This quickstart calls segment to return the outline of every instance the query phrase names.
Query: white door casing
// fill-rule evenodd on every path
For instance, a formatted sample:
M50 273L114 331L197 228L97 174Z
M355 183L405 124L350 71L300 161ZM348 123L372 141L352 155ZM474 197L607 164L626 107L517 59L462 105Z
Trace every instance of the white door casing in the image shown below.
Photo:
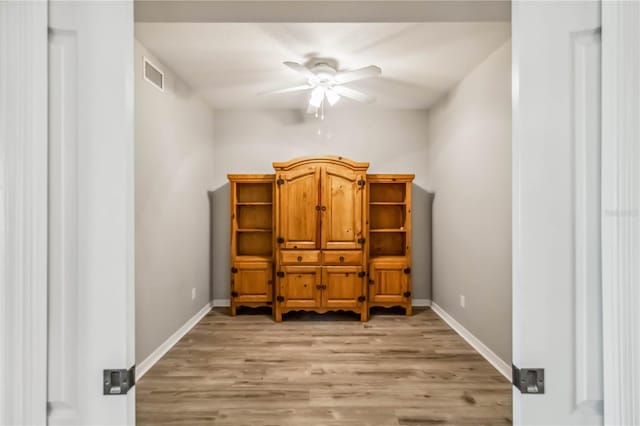
M602 9L603 29L602 33L603 57L602 101L603 123L602 177L603 312L604 372L604 419L606 425L640 425L640 133L640 1L604 1Z
M46 419L47 263L47 16L47 4L43 2L11 2L1 1L0 6L0 242L0 361L0 424L14 425L19 424L37 425L45 423Z
M520 368L545 368L545 394L523 394L513 388L514 424L567 425L602 424L602 337L600 252L600 86L600 3L596 1L570 2L537 2L517 1L512 6L513 41L513 364Z
M103 369L126 369L134 364L134 301L133 246L134 242L133 157L134 152L133 135L133 6L131 1L111 2L49 2L49 280L47 420L49 424L104 425L135 424L135 388L126 395L103 395Z

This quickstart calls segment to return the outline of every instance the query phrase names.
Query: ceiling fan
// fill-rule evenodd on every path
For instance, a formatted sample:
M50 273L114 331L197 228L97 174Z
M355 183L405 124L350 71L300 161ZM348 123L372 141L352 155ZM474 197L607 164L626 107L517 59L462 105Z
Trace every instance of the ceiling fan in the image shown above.
M307 84L268 92L265 93L271 94L284 93L307 90L311 90L307 113L315 113L317 117L319 110L324 118L324 106L325 100L331 106L335 105L342 97L348 98L363 103L370 103L375 101L375 97L347 87L343 84L367 78L376 77L381 74L381 69L373 64L369 66L354 70L346 71L338 71L336 67L327 62L315 62L312 66L308 67L294 62L286 62L283 64L295 71L307 79Z

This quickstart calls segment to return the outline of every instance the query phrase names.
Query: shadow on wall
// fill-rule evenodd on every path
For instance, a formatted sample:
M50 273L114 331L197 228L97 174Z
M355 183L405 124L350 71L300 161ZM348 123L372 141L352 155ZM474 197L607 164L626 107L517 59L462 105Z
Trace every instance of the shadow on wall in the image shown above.
M211 259L212 293L212 300L229 299L230 295L230 234L231 230L230 217L230 184L227 183L211 192L212 196L212 254Z
M432 295L432 210L434 195L414 183L412 189L412 241L413 245L412 260L413 295L414 299L431 299ZM228 300L230 296L230 204L230 185L227 183L217 189L209 192L211 215L211 292L212 300Z
M414 299L432 299L432 209L434 198L434 194L427 191L414 183L412 187L412 278L413 289L412 290Z

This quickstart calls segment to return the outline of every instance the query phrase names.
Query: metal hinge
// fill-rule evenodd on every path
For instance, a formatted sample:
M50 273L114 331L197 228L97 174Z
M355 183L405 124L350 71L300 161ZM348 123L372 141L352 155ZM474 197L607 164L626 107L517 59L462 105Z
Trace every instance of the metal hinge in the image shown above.
M364 295L360 295L362 296L359 296L357 300L359 301L357 302L363 302L367 299L366 298Z
M277 276L282 278L283 277L285 276L285 273L281 271L278 271L277 274Z
M231 270L232 273L237 273L238 271L239 270L235 267L232 267Z
M512 364L512 382L515 387L520 390L521 393L525 394L544 394L545 388L544 368L523 368L521 369Z
M278 184L276 185L281 185L285 183L285 181L283 179L279 178L280 179L277 179L276 183Z
M282 237L277 237L277 243L281 244L285 242L284 238Z
M232 293L231 291L231 296L235 298L236 297L238 297L238 293L234 291Z
M135 386L135 364L130 369L107 369L103 370L103 395L122 395L127 394L128 391Z
M364 244L366 240L364 239L366 238L359 238L357 241L358 244Z
M411 292L409 291L407 291L403 293L404 298L405 297L409 297L411 296Z
M411 268L407 267L409 268L406 268L402 271L406 274L410 274L411 272Z
M359 275L357 276L361 278L365 276L365 272L363 271L361 271L357 274Z
M285 300L284 297L279 295L279 296L276 297L276 300L279 302L283 302Z
M359 180L358 179L357 184L360 186L364 186L365 184L365 180L361 180L363 179Z

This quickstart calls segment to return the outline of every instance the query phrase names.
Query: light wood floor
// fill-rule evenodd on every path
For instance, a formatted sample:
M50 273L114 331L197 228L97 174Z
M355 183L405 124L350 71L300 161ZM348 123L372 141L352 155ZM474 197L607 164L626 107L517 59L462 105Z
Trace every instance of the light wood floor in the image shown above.
M400 314L374 313L368 323L360 323L357 316L344 313L321 315L309 313L289 313L282 323L276 324L263 312L229 317L226 309L215 308L137 383L137 420L139 425L289 425L293 426L320 425L496 425L511 424L511 387L509 382L429 309L415 310L411 318Z

